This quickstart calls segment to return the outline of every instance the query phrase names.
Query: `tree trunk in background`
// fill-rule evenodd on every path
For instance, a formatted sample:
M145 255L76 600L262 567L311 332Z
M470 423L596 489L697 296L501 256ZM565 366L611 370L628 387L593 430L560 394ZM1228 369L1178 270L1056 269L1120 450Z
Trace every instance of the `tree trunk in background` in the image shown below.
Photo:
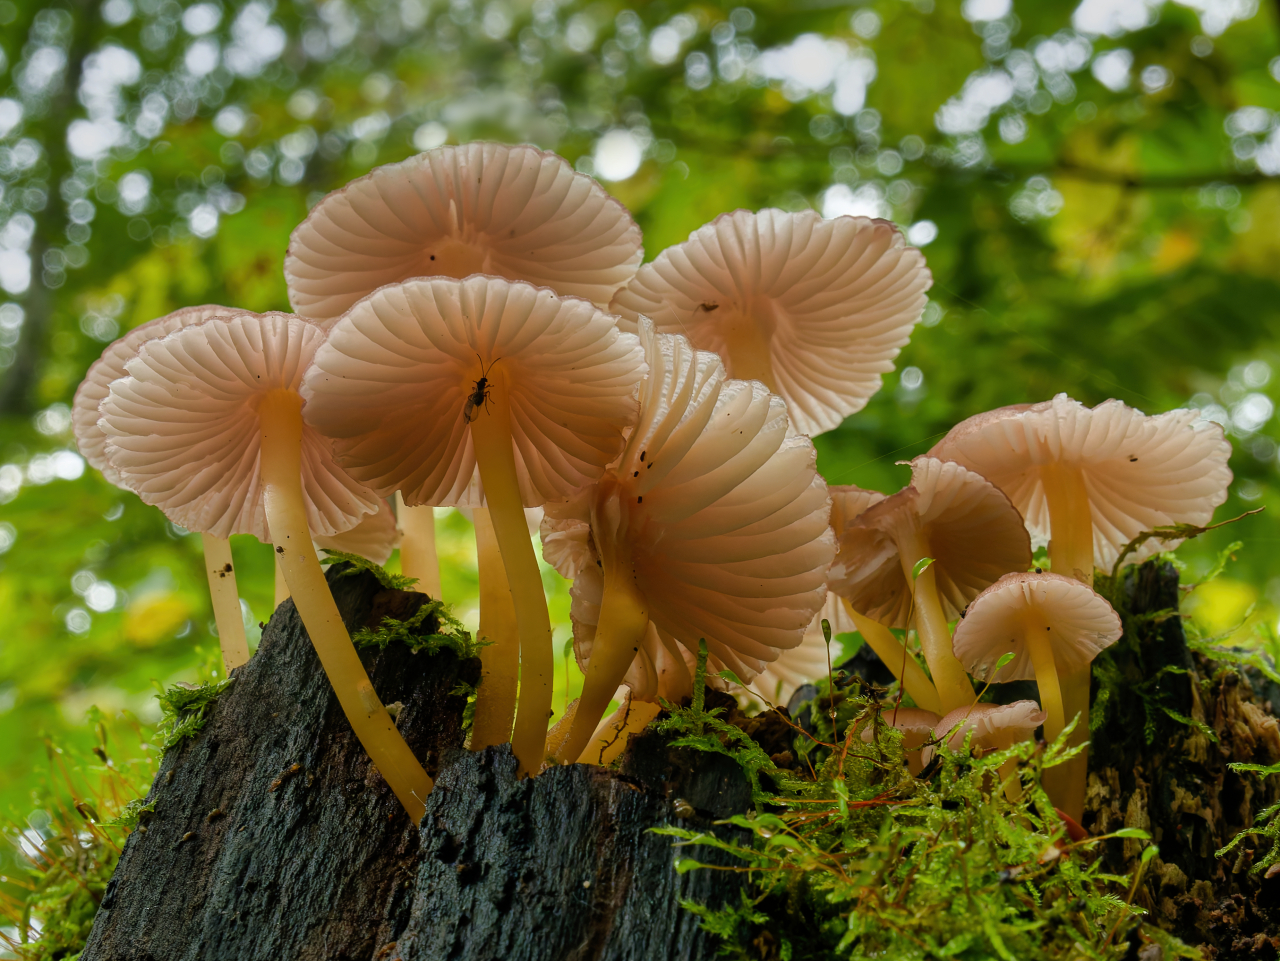
M473 754L462 749L464 697L451 694L460 682L477 683L480 661L459 662L452 654L415 655L399 644L362 657L384 703L402 702L398 728L438 782L418 834L353 737L290 601L275 613L258 651L212 708L203 731L167 752L149 797L156 808L130 836L81 961L248 961L496 959L711 959L715 946L678 899L691 898L716 904L738 897L742 875L729 872L674 873L672 840L648 829L675 821L674 802L683 798L696 812L683 824L701 825L748 808L746 781L730 759L666 750L656 734L635 739L619 771L573 765L519 781L508 746ZM328 577L349 628L378 624L385 615L407 620L427 598L420 593L383 590L371 574L337 577L339 567Z

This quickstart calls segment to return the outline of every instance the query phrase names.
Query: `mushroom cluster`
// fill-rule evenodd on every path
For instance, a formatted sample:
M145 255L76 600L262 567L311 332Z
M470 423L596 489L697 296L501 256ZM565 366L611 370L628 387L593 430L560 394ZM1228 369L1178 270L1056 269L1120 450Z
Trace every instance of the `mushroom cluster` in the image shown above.
M912 483L893 495L825 484L810 438L865 406L923 314L931 278L922 256L889 221L767 210L726 213L642 267L641 232L624 207L558 156L527 146L476 143L440 148L374 171L321 200L293 234L283 263L292 315L214 306L186 308L136 328L107 349L75 396L75 435L90 464L204 538L211 593L228 671L248 659L227 538L248 533L275 547L279 600L292 596L346 715L376 766L416 821L432 783L373 690L322 577L317 544L384 561L399 542L402 567L427 593L439 593L433 508L462 507L474 521L480 578L482 666L472 749L508 742L526 775L550 763L606 763L669 702L691 695L698 651L705 642L710 665L774 698L821 673L827 654L822 621L859 633L895 675L916 707L899 709L917 770L923 753L965 731L998 748L1042 723L1051 738L1088 706L1088 659L1119 635L1118 620L1089 586L1094 563L1113 563L1127 540L1155 524L1207 521L1229 482L1223 436L1181 411L1149 418L1114 401L1090 410L1066 398L972 417L911 465ZM541 510L542 556L571 582L574 651L585 676L583 692L551 731L552 634L528 511ZM976 703L971 679L1036 678L1043 701L1000 712ZM1030 574L1032 541L1048 537L1053 574Z

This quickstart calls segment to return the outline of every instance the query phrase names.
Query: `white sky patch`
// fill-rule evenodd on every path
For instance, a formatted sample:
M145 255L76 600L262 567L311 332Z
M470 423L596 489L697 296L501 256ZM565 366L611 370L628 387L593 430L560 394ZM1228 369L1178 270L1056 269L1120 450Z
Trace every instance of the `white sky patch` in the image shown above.
M962 16L971 22L978 22L998 20L1008 15L1012 10L1012 0L964 0L961 7Z
M643 148L639 141L631 131L624 129L615 129L607 132L597 141L593 153L595 175L606 181L623 181L634 175L639 168L643 158Z
M885 198L883 187L875 182L859 185L856 189L844 184L834 184L825 191L822 198L822 216L826 219L832 219L839 216L856 216L888 219L891 214L891 210Z
M1130 85L1130 75L1133 62L1132 51L1122 48L1104 52L1094 58L1091 69L1093 76L1108 89L1117 92L1124 90Z
M1015 89L1013 80L1008 73L1000 69L994 69L971 74L966 81L960 95L949 100L935 114L935 124L942 133L953 135L975 133L985 127L993 112L1013 97Z
M792 101L798 101L814 93L832 91L833 107L842 115L852 115L864 107L867 87L876 77L876 65L873 54L865 48L852 49L843 41L810 33L801 35L788 45L767 49L760 54L756 67L765 78L781 82L783 94Z

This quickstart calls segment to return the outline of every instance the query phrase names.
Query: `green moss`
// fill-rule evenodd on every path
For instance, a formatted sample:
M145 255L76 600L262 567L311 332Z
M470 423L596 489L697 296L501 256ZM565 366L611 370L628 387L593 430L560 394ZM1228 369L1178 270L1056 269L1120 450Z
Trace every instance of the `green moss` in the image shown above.
M349 567L338 572L337 577L351 576L366 571L373 574L383 588L408 591L412 589L419 579L388 572L381 566L359 555L331 549L324 548L329 563L348 563Z
M1039 752L1031 741L979 758L943 750L918 779L906 773L901 735L883 721L881 706L856 686L828 697L825 684L810 708L819 728L813 738L797 729L796 745L807 775L778 769L756 744L696 702L687 709L676 708L660 729L676 736L674 743L735 757L752 783L757 811L725 821L747 833L739 844L704 831L665 827L658 832L677 837L686 856L708 846L737 857L752 883L740 903L720 909L684 902L720 940L722 957L758 960L762 958L1019 959L1119 959L1127 956L1132 935L1143 938L1142 911L1128 903L1137 879L1105 873L1092 853L1109 838L1150 839L1135 828L1073 844L1040 785L1040 771L1064 762L1076 752L1062 739ZM1001 767L1015 761L1021 797L1011 803L1002 789ZM708 867L695 857L681 856L675 865L681 873ZM1148 844L1138 871L1158 850Z
M164 713L156 733L157 742L166 750L188 737L192 737L202 729L207 719L208 710L220 695L234 682L234 677L220 680L212 680L198 685L180 683L162 691L156 699Z
M403 643L414 653L423 652L434 654L442 650L451 650L461 659L474 658L487 642L477 642L440 600L428 599L413 616L405 620L385 616L378 628L361 628L352 635L352 641L357 649L374 648L384 650L392 643ZM438 629L430 633L423 633L423 627L433 617Z

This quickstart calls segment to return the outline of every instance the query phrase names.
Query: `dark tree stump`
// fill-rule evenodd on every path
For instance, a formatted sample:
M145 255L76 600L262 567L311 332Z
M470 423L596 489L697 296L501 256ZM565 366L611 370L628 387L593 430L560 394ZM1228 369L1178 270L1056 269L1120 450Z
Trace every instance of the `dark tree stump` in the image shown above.
M462 749L464 698L452 694L459 682L476 683L480 662L413 654L400 644L362 658L383 702L402 702L398 728L438 782L417 832L357 742L332 693L291 602L275 613L257 652L214 706L202 732L167 752L149 796L157 809L130 835L81 961L366 961L458 959L592 959L698 961L715 957L714 943L678 901L687 897L717 906L738 897L743 875L719 871L674 872L673 839L648 830L671 822L724 832L710 821L747 810L751 794L739 769L725 757L668 749L656 733L633 738L618 770L572 765L519 781L508 746L473 754ZM377 624L386 614L405 620L424 602L424 595L382 589L370 574L339 577L337 567L328 577L349 628Z
M164 961L230 959L370 958L406 921L419 849L418 833L383 779L375 772L339 707L291 600L276 610L253 659L234 672L235 682L219 699L200 735L168 750L148 798L157 808L130 836L97 917L82 961ZM427 658L396 644L385 651L362 657L376 690L385 703L403 703L397 724L416 754L434 769L442 753L461 745L464 698L449 694L461 680L476 683L479 661L460 662L449 653ZM389 614L404 619L416 612L425 595L383 590L372 575L339 576L331 569L328 580L351 630Z

